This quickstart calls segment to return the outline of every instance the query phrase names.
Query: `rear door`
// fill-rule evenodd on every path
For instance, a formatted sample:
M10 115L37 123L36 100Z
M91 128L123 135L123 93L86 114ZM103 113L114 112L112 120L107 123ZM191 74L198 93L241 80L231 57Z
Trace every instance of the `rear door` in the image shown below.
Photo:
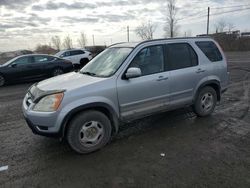
M117 83L117 87L118 95L121 117L125 120L129 120L150 114L161 110L166 109L169 103L169 82L170 78L169 72L165 71L164 49L164 45L156 45L143 48L135 57L130 64L128 68L131 67L137 67L141 69L142 73L140 77L128 79L124 79L118 78Z
M170 101L170 106L175 107L182 106L186 104L188 105L192 103L194 90L199 82L202 78L206 72L206 70L200 67L198 61L198 57L192 46L186 42L180 43L171 43L166 45L166 53L167 61L169 64L169 69L171 78L170 85L170 90L171 94Z
M52 72L51 60L52 62L54 58L50 56L42 55L37 55L39 56L34 56L33 59L33 63L32 65L35 72L36 70L36 74L33 76L39 77L43 77L51 74Z
M228 81L227 65L225 57L222 54L224 53L220 52L220 51L217 46L213 41L197 41L196 44L202 52L206 57L208 59L209 63L213 69L212 69L210 74L213 75L215 75L221 82L221 86L223 90L228 84L229 79Z

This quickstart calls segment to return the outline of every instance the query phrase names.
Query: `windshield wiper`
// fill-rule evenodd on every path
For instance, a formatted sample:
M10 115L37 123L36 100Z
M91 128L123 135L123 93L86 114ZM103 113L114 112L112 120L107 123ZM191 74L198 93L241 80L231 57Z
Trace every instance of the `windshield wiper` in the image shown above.
M80 73L92 76L97 76L95 75L97 74L93 73L87 71L85 72L80 72Z

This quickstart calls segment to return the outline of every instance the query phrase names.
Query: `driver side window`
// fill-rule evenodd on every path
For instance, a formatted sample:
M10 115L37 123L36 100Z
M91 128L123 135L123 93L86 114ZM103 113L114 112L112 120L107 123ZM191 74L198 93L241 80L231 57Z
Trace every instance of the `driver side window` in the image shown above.
M164 70L164 65L163 46L161 45L157 45L159 46L152 46L142 49L135 57L131 63L129 67L129 68L133 67L140 68L143 76L157 73L165 71Z
M12 63L18 65L23 65L31 63L30 62L30 57L21 57L19 58Z

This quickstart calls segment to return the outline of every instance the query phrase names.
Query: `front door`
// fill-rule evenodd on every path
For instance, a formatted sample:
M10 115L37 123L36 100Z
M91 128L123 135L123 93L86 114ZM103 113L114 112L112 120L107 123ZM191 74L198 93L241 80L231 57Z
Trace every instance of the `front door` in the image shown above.
M136 67L141 69L142 73L140 77L129 79L124 79L118 78L117 82L117 86L118 96L121 118L124 120L131 120L137 117L148 115L156 111L160 111L168 107L169 101L169 79L170 81L169 72L165 71L164 47L161 44L156 46L146 47L139 52L132 61L128 67Z
M11 80L18 81L22 80L26 80L30 75L30 70L29 66L31 63L31 57L29 56L25 56L21 57L12 62L9 66L10 68L10 74Z

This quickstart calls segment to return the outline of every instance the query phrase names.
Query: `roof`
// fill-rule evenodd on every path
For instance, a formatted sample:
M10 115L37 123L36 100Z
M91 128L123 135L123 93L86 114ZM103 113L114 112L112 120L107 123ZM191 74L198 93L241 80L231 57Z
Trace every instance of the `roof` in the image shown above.
M57 56L46 54L24 54L26 55L15 56L18 57L23 57L36 56L48 56L55 57Z
M81 50L86 51L86 48L71 48L69 49L64 49L59 51L58 53L67 52L68 51Z
M166 38L158 39L148 40L140 42L127 42L117 43L110 46L108 47L129 47L134 48L139 45L141 44L148 43L156 41L166 41L177 40L175 41L182 40L187 40L202 39L212 39L211 37L207 36L203 36L199 37L187 37L171 38Z

